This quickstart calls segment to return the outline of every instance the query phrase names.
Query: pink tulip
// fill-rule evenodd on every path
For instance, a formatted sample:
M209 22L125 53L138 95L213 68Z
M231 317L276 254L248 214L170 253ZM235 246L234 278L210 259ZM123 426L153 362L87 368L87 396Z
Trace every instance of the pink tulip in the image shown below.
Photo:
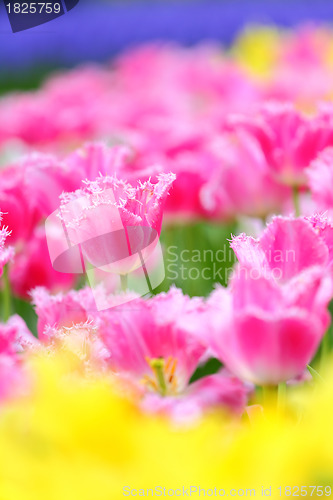
M129 51L114 61L112 69L93 66L77 69L52 76L38 91L7 96L0 101L0 112L2 119L0 126L0 143L4 144L13 138L18 139L27 145L53 151L57 148L63 150L85 140L108 137L117 140L128 133L135 135L138 130L144 131L148 142L153 145L157 134L163 141L163 134L168 143L175 129L180 129L182 123L191 122L193 128L203 119L219 117L230 110L239 111L247 108L249 104L260 97L260 92L239 67L224 56L220 47L209 44L190 50L178 47L152 45Z
M166 294L160 294L148 300L143 299L133 295L130 302L110 309L98 312L95 306L90 288L83 289L63 294L51 295L46 289L38 288L31 293L38 318L38 337L47 342L49 338L47 332L57 331L64 327L68 329L91 321L96 325L99 337L109 352L109 367L121 374L128 374L139 382L146 374L156 386L156 392L160 390L153 367L154 361L164 363L163 376L174 370L174 380L166 379L168 391L180 393L187 385L199 362L206 350L202 343L187 335L183 328L177 326L180 319L188 314L201 314L202 299L190 299L179 290L173 288ZM151 391L152 386L147 378L143 387ZM116 295L109 298L115 306L118 299Z
M83 256L90 265L108 272L115 272L119 274L126 274L142 266L142 262L147 260L156 246L161 229L164 202L175 178L174 174L160 174L155 184L148 181L142 183L139 181L136 187L115 177L101 176L94 181L85 181L85 187L73 193L63 194L59 213L71 245L81 247Z
M38 287L31 291L32 301L35 307L38 318L37 329L39 339L47 342L49 339L49 335L47 335L51 328L58 330L64 327L69 328L74 325L87 323L92 317L92 312L96 313L96 309L93 296L90 288L85 288L78 291L71 291L65 294L61 292L53 296L46 288Z
M0 401L13 397L23 393L27 390L28 382L22 359L22 352L32 350L39 344L36 338L31 334L23 320L18 316L12 316L6 324L0 324Z
M317 214L310 217L306 218L312 225L314 229L326 246L328 253L328 260L329 260L328 264L331 271L333 270L333 225L332 220L323 215Z
M165 413L177 420L188 420L200 416L202 412L210 408L221 406L232 412L241 413L246 403L251 387L246 386L234 377L224 373L205 378L189 385L189 380L206 351L202 343L187 331L187 320L198 321L205 309L201 298L190 299L174 287L168 293L159 295L148 300L139 299L116 310L111 310L101 314L98 328L102 339L110 353L109 364L121 377L128 376L136 385L141 384L142 407L147 411Z
M278 100L282 102L294 102L299 109L303 109L307 111L313 111L316 104L329 98L331 91L333 75L331 69L327 63L326 56L330 46L330 35L329 31L322 28L304 25L290 33L279 42L280 59L276 65L272 69L273 74L264 90L264 98ZM308 78L303 78L305 74Z
M5 214L4 221L12 232L13 243L28 239L36 226L59 206L59 197L62 192L75 189L81 180L81 172L72 171L67 164L60 161L53 156L34 153L25 157L0 172L0 203L1 209Z
M233 218L240 214L258 217L263 217L272 212L280 211L290 196L289 189L276 182L257 139L241 128L235 127L232 132L226 133L216 140L213 146L216 161L207 165L207 169L210 173L209 179L201 190L201 202L209 215L219 218Z
M317 214L309 217L295 219L286 217L275 217L262 234L260 238L256 239L242 234L232 238L231 245L241 265L263 273L277 282L287 286L292 290L296 283L301 281L308 271L318 266L324 269L332 269L333 259L333 226L329 219L323 215Z
M0 103L0 110L2 118L0 126L0 143L13 138L18 138L28 145L37 146L39 150L46 147L53 150L55 146L72 144L79 140L83 140L93 137L97 128L97 122L101 117L101 97L105 95L106 89L110 86L111 76L109 72L95 67L87 67L53 76L36 92L8 94Z
M330 42L330 30L327 30L326 27L321 26L307 25L298 27L292 32L288 34L284 41L284 48L282 58L292 66L323 65L325 64L325 51L329 50Z
M163 390L156 377L158 371L165 378L166 392L180 392L185 388L205 351L201 342L197 341L186 334L183 329L178 327L178 320L189 312L199 310L202 304L201 298L190 299L179 290L173 288L166 294L160 294L148 300L138 298L132 302L104 312L99 315L100 320L99 329L101 337L111 354L110 359L110 366L118 372L127 372L138 380L147 376L146 387L150 389L150 378L153 385L157 383L156 391ZM154 363L157 367L155 372Z
M98 336L106 347L109 353L109 365L111 369L121 374L128 374L139 382L145 375L150 376L151 381L158 384L155 373L150 362L161 360L161 364L169 362L169 371L174 370L174 380L167 381L169 391L181 392L187 385L190 378L206 350L202 343L187 335L183 329L177 326L180 319L188 314L200 314L200 309L203 305L201 299L190 299L179 290L173 288L166 294L160 294L148 300L133 296L131 302L106 310L98 312L94 304L93 296L89 288L53 296L46 289L38 288L31 293L38 317L38 338L48 341L47 332L51 331L53 326L55 332L64 327L69 328L92 321L97 327ZM148 379L143 386L148 390L152 389ZM110 300L116 305L117 296L111 296ZM164 365L164 376L168 370ZM158 393L160 388L157 384L156 390Z
M275 67L275 73L271 81L268 82L263 91L262 102L273 101L284 103L289 102L294 103L298 109L304 110L311 113L315 111L318 103L330 99L333 77L332 72L330 68L322 64L307 62L304 64L301 60L294 64L288 61ZM306 72L308 78L303 78Z
M56 352L60 350L70 351L85 363L87 362L90 368L94 367L94 371L99 372L107 369L107 361L110 356L110 352L106 348L100 336L96 327L97 321L96 322L97 311L91 289L87 287L78 291L71 291L66 294L60 293L52 296L46 288L38 287L31 292L32 300L35 307L38 318L37 327L38 337L42 343L48 350Z
M129 385L140 398L140 403L145 411L167 414L176 421L188 421L200 417L203 412L215 407L222 407L228 412L239 415L243 411L252 387L243 383L225 371L189 385L190 378L195 371L200 361L204 361L207 351L202 341L197 340L195 336L188 332L188 322L198 322L206 309L201 298L191 299L172 287L169 292L146 300L133 295L126 304L116 305L119 297L113 295L109 298L114 308L97 312L90 288L52 296L46 289L38 288L32 294L38 317L38 335L43 342L50 347L64 344L84 359L88 356L91 363L99 370L112 371L125 386Z
M29 293L34 287L41 286L47 287L50 291L57 292L60 290L68 290L75 284L76 276L71 274L60 273L53 269L51 263L47 244L46 240L44 226L36 228L21 250L16 252L15 257L12 261L9 272L9 278L13 292L18 296L26 299L29 298Z
M310 189L315 203L318 210L327 211L331 216L333 213L333 148L328 148L323 151L318 156L311 164L306 172L308 177Z
M243 235L233 238L231 245L235 252L240 263L236 269L229 290L219 289L213 293L208 303L208 317L209 325L206 331L208 343L218 356L230 370L241 378L262 385L273 385L300 375L314 355L327 329L330 320L327 307L332 295L332 281L327 272L329 261L329 249L308 220L276 217L258 240Z
M12 259L14 255L14 251L12 247L5 247L5 244L8 237L12 233L8 232L8 227L1 227L0 230L0 276L2 275L4 266ZM2 214L0 211L0 224L2 220Z
M236 121L238 126L242 126L257 138L271 170L277 179L286 185L300 187L305 186L307 182L305 170L323 149L333 144L333 112L330 106L322 107L314 117L308 117L297 111L291 104L270 103L265 105L259 113L253 117L238 117Z
M232 238L231 245L241 265L257 269L260 273L264 272L267 276L283 284L289 284L297 280L304 273L316 266L323 268L327 265L329 259L329 255L327 247L320 237L319 238L309 221L301 218L296 218L280 217L274 217L272 221L267 227L259 239L255 239L242 234Z
M219 289L213 293L209 301L209 325L206 332L208 344L229 369L242 379L261 385L275 385L293 378L301 374L313 357L327 329L329 322L327 306L331 296L325 291L323 270L314 267L303 280L301 285L292 293L289 287L285 289L269 278L262 276L251 279L251 268L241 267L238 271L238 276L232 280L231 290Z
M156 393L152 392L146 393L142 401L141 406L143 410L152 413L167 414L171 419L177 423L186 424L200 418L203 413L219 408L230 414L241 416L248 401L249 396L253 389L252 384L245 384L236 377L231 375L227 370L223 370L216 374L204 377L189 385L182 395L177 398L171 396L163 397Z
M123 178L127 175L134 175L135 165L134 161L135 157L134 151L129 146L115 146L110 148L101 142L95 142L93 143L86 143L82 148L78 149L72 153L66 158L65 162L71 172L76 172L81 179L95 180L99 175L108 176L115 176Z

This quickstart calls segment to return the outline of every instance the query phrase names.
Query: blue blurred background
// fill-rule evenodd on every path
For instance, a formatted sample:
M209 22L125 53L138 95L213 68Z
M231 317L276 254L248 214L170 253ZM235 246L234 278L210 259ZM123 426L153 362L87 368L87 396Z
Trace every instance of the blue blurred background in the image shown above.
M59 67L70 67L86 61L105 61L126 48L141 43L153 40L173 40L187 45L194 44L203 39L219 40L228 45L244 26L250 24L273 24L284 27L290 27L306 21L314 22L319 21L329 23L333 18L333 0L327 0L174 0L127 0L120 1L82 0L75 8L65 15L51 22L23 32L13 34L2 1L0 9L0 91L12 88L29 88L38 84L41 78L50 70Z

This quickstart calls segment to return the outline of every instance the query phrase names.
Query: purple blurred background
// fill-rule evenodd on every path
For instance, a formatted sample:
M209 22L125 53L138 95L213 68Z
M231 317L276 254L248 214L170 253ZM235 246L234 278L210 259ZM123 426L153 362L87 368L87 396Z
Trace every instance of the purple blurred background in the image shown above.
M262 23L275 24L279 26L293 26L305 21L323 21L327 23L333 20L333 0L291 0L232 0L126 1L109 2L94 0L81 0L79 4L67 14L44 25L16 34L12 34L3 2L0 9L0 65L2 74L9 71L29 69L33 66L55 67L60 66L72 66L84 61L106 61L114 54L130 46L152 40L172 40L185 44L193 44L203 39L214 39L229 44L235 36L245 25Z

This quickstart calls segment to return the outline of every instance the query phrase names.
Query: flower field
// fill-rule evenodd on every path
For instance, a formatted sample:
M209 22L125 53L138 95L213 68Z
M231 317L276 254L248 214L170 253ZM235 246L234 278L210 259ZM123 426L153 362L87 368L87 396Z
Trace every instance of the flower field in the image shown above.
M333 290L333 30L324 26L303 26L288 32L262 26L243 31L228 49L213 41L187 48L174 43L151 43L126 50L106 65L88 64L52 73L36 90L4 93L0 99L0 449L0 500L113 500L136 496L246 497L333 496L333 331L331 325Z

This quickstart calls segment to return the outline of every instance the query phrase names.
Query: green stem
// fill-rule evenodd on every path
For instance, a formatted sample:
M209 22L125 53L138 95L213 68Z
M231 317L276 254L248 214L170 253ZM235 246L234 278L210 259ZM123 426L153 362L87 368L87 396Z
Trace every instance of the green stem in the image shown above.
M126 274L124 275L120 275L121 285L121 289L124 293L125 292L128 290L128 275Z
M322 372L325 367L328 355L329 355L330 349L330 337L331 331L330 333L331 326L323 338L321 347L320 362L320 372L321 370Z
M5 266L3 273L2 279L3 283L3 289L2 293L3 303L2 314L3 312L3 318L4 322L7 322L11 314L11 292L8 274L8 266Z
M300 207L300 203L299 188L296 186L294 186L293 189L293 201L295 213L296 218L297 217L299 217L301 213Z
M314 368L309 365L307 365L308 370L312 376L314 380L315 381L319 382L323 382L324 380L321 376Z
M277 386L262 386L263 396L263 403L264 407L275 406L277 405L277 401L278 395Z
M278 386L278 408L279 412L283 413L285 411L286 403L287 387L286 383L280 383Z

